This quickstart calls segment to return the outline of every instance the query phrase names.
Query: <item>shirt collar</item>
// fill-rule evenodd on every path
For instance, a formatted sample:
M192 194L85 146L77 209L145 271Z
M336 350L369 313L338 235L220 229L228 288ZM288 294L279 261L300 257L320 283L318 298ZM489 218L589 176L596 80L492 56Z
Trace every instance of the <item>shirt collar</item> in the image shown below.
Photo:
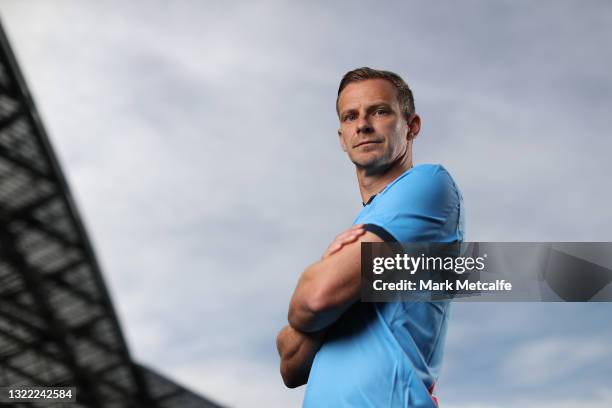
M364 207L370 204L376 196L378 194L375 194L371 196L370 197L366 203L362 202L363 207Z

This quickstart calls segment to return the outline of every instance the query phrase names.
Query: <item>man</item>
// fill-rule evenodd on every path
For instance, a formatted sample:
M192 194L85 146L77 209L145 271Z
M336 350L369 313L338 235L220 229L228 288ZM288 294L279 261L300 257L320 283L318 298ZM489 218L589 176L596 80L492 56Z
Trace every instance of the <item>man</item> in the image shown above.
M403 80L394 73L366 68L360 68L347 73L340 83L336 105L340 126L338 132L340 145L355 165L363 206L352 227L337 236L319 261L309 266L300 277L289 306L289 325L283 328L276 339L281 361L281 374L286 385L291 388L307 383L304 407L436 407L438 402L431 394L439 373L450 302L412 302L360 303L360 242L407 241L453 242L463 240L463 215L461 194L448 172L441 165L421 165L413 167L412 144L421 127L420 117L415 113L412 92Z

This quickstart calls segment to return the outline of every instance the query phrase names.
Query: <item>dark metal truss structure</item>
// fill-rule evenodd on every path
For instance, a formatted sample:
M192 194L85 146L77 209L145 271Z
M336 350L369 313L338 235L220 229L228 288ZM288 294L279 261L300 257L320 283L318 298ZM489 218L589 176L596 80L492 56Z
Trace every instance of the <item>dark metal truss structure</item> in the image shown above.
M115 407L219 407L132 361L93 251L66 182L9 45L6 35L0 25L0 386L73 386L77 388L77 403L64 403L70 407L110 408ZM29 403L15 406L33 407L50 405Z

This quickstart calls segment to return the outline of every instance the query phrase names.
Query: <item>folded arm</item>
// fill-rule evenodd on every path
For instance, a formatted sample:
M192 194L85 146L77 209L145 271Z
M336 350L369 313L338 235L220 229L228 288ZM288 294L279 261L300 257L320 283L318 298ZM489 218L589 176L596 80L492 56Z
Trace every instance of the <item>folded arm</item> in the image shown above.
M280 369L281 375L286 386L290 388L294 388L307 383L313 361L322 344L326 329L309 333L304 332L287 325L279 333L277 337L277 347L281 360ZM337 253L347 245L353 243L361 236L365 233L362 225L353 225L352 227L340 233L328 247L322 257L322 260L326 259Z
M361 269L361 242L382 242L381 238L370 232L365 232L358 240L344 246L337 252L311 265L304 271L299 280L290 303L289 312L289 322L292 327L303 332L314 332L324 329L333 323L354 303L360 298Z

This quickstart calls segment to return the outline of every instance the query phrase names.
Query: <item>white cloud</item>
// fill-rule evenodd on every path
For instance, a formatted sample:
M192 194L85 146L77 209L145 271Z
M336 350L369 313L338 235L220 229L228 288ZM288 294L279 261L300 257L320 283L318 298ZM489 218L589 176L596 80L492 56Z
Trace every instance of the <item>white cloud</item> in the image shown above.
M443 404L449 408L581 408L585 407L594 408L609 408L612 404L612 392L608 389L597 389L592 392L590 396L582 399L572 398L560 399L553 394L548 396L547 398L527 399L519 397L517 398L500 398L503 400L493 403L472 401L458 404L452 402Z
M556 380L573 375L581 370L588 369L589 365L612 358L612 345L602 339L594 339L590 337L550 337L530 341L520 344L507 354L500 368L506 379L511 383L532 387L538 387Z
M294 389L286 389L278 372L278 366L270 364L255 363L237 359L230 355L222 355L217 359L204 362L187 364L177 367L173 371L175 377L180 383L195 389L206 389L209 397L228 406L263 406L273 408L297 407L301 405L305 389L304 386ZM272 394L269 390L278 390Z

